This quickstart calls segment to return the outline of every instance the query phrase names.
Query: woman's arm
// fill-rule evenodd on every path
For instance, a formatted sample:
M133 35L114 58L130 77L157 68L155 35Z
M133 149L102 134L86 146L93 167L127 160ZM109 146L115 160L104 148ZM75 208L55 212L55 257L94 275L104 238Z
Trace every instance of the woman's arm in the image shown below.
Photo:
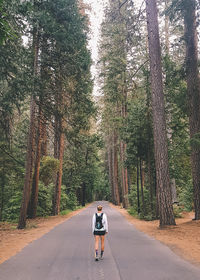
M96 216L94 213L92 220L92 233L94 233L95 228L95 224Z
M104 223L105 221L104 225L106 233L108 233L108 225L107 216L104 212Z

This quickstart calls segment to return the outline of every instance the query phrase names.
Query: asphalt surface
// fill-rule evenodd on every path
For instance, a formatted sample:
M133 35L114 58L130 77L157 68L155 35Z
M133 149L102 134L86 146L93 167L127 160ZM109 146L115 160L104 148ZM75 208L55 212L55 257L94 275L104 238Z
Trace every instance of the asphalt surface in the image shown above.
M93 214L96 210L97 203L95 203L78 214L52 230L41 238L28 245L18 254L7 261L0 265L0 280L85 280L182 280L200 280L200 269L183 260L172 252L168 247L138 231L118 212L114 209L109 207L108 203L102 202L104 211L108 217L109 233L106 237L104 259L97 262L94 259L94 239L91 231L91 222Z

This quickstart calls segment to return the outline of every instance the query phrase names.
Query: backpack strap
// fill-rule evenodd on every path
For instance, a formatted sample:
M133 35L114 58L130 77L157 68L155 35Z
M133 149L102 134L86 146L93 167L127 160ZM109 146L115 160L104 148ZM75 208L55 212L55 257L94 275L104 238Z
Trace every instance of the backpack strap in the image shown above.
M98 215L99 214L95 213L96 216L96 220L98 216L99 217ZM102 212L100 217L103 218L103 216L104 212L103 214Z

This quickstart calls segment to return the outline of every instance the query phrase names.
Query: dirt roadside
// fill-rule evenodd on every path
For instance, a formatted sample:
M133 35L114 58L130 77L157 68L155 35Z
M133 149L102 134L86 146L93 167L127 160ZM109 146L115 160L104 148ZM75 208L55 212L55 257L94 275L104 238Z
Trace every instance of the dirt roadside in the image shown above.
M4 223L0 222L0 264L2 263L19 252L27 245L33 241L39 238L48 232L56 226L71 218L73 216L84 210L86 208L82 208L63 216L54 216L46 218L37 218L33 220L27 220L27 228L23 230L16 229L17 225L15 224ZM87 207L90 205L86 206Z
M192 220L194 216L194 212L189 212L183 213L183 218L176 218L176 226L172 226L161 229L159 227L159 220L153 221L143 221L133 217L127 211L118 206L110 205L117 210L132 224L139 230L153 237L166 245L171 248L172 251L186 260L200 267L200 221L196 221Z

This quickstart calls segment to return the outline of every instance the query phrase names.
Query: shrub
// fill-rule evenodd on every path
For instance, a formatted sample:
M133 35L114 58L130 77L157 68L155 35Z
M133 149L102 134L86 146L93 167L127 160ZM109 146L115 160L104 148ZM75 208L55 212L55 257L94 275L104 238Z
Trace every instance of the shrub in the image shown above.
M182 208L186 211L192 211L193 207L193 189L192 180L191 180L185 184L183 182L183 185L180 192L179 197L179 204L184 207Z
M57 171L58 171L59 165L59 160L49 156L44 156L41 161L40 172L40 181L42 181L45 186L46 186L53 182L53 178L54 178Z
M75 193L71 191L71 192L68 193L68 197L67 208L73 210L75 210L78 205L78 203L77 198Z
M53 191L54 185L52 184L48 185L50 186L46 186L41 182L40 181L39 186L38 201L37 212L37 216L46 216L51 215L52 207L52 203Z
M7 221L17 221L19 217L20 209L21 206L22 192L18 191L16 191L13 196L9 199L4 210L4 212L3 219Z

